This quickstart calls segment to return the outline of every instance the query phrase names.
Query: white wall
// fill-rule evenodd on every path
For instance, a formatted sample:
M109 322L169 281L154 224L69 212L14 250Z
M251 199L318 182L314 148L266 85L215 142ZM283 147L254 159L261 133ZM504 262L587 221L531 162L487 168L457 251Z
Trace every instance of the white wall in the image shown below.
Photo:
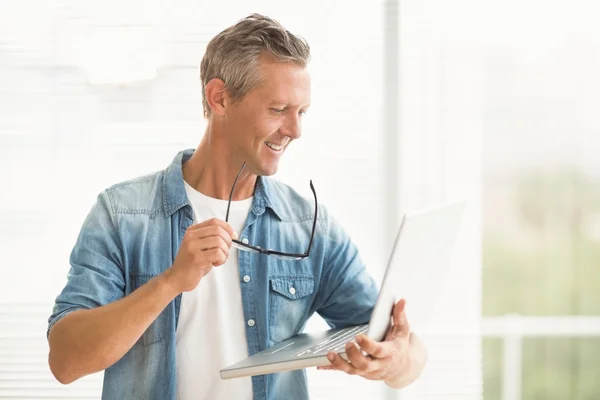
M450 2L439 0L418 1L404 1L401 6L400 35L400 152L400 209L404 212L439 202L463 198L468 201L468 207L449 268L449 275L425 339L430 349L430 361L424 377L401 398L436 398L477 399L482 398L480 342L478 328L481 305L481 259L480 255L481 195L481 161L483 66L480 49L484 30L480 26L480 7L475 1L465 0ZM418 310L418 304L412 308Z

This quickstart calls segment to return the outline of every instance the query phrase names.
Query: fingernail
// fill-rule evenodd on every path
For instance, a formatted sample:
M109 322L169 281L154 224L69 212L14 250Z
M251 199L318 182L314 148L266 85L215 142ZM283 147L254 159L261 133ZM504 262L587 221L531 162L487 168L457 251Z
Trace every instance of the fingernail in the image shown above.
M357 335L356 340L358 344L359 342L359 344L363 342L364 338L364 336L362 335Z
M238 235L236 231L234 231L233 234L233 239L238 239L239 236Z
M332 354L328 354L330 355L327 355L328 360L332 362L334 361L334 356Z

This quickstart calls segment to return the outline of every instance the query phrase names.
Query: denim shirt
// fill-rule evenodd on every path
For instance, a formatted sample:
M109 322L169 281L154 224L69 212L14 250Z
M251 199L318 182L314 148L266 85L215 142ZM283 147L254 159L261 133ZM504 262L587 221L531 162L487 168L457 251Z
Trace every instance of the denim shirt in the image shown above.
M102 192L85 220L70 257L71 266L66 286L58 296L49 322L48 333L54 324L70 312L102 306L123 298L171 266L187 228L193 223L193 213L186 194L181 165L191 157L193 150L186 150L178 154L166 169L157 173L115 185ZM366 271L354 244L323 206L319 206L317 227L310 257L300 261L288 261L250 252L239 252L239 271L244 319L256 321L252 327L245 323L248 350L251 355L301 332L310 316L317 311L331 327L341 327L368 322L377 297L378 289ZM117 362L105 370L102 399L176 400L176 332L182 296L178 295L158 316L129 351ZM240 238L247 238L250 243L266 248L302 253L308 246L314 213L314 203L302 197L288 186L266 177L258 177L253 202ZM304 369L252 377L254 399L308 399L307 381ZM242 279L246 274L251 278L247 283Z

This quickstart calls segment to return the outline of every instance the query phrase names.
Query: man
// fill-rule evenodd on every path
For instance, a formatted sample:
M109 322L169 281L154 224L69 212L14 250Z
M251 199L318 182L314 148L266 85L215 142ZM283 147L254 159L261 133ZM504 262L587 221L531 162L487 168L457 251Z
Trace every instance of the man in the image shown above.
M304 199L289 187L267 177L276 173L283 151L301 135L302 117L310 105L310 79L306 68L310 54L308 45L271 19L254 14L218 34L209 44L201 64L204 113L209 123L198 149L180 152L164 171L113 186L101 193L85 221L71 255L68 280L49 319L50 369L64 385L88 374L105 370L103 399L307 399L306 375L303 370L225 381L218 378L220 369L300 332L311 315L317 311L333 328L368 322L378 291L366 271L354 244L324 208ZM426 361L426 349L410 330L401 300L393 310L393 324L382 344L361 336L347 347L350 363L332 352L328 368L385 382L396 389L408 385L418 377Z

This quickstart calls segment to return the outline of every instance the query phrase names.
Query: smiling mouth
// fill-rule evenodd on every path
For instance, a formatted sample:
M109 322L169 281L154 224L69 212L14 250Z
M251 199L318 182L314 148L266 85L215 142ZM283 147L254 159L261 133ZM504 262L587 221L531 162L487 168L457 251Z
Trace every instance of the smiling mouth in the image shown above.
M275 151L280 151L283 149L283 145L280 145L265 141L266 142L264 142L266 146Z

